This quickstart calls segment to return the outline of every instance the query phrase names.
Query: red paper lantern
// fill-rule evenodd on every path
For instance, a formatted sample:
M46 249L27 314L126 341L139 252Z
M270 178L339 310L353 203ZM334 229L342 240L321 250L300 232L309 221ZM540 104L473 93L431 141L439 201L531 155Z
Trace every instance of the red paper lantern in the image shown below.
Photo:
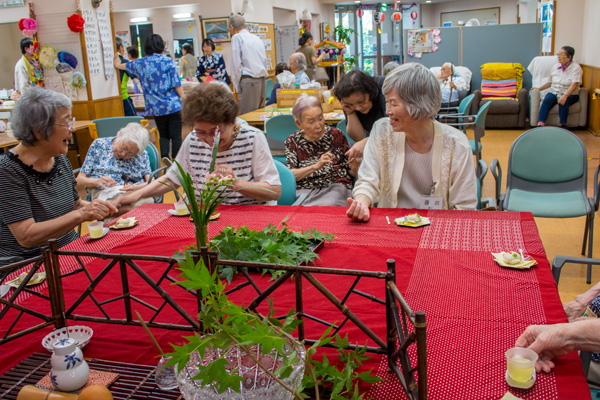
M363 11L362 9L358 9L357 11L357 15L360 19L361 17L362 19Z
M85 20L78 14L72 14L67 20L68 26L71 31L76 33L81 32L84 28Z
M411 14L410 13L412 19L415 20L416 20L418 15L416 11L412 11Z
M399 12L395 12L392 17L393 19L393 21L397 22L401 21L402 17L402 14Z

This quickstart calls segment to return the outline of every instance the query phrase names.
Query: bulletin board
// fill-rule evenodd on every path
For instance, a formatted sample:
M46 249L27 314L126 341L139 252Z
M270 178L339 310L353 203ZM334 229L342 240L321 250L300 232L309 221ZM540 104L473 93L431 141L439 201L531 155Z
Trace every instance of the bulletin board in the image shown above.
M259 37L265 46L265 49L269 67L268 70L269 75L273 75L277 60L276 44L275 37L274 24L246 22L246 29L251 33Z
M65 50L70 52L77 58L78 64L75 71L85 74L84 65L80 40L80 34L71 32L67 27L67 18L73 13L59 13L61 14L41 15L37 15L38 29L37 34L41 47L50 46L54 48L57 52ZM72 74L68 72L60 74L53 68L44 67L45 88L63 93L73 100L84 101L88 100L86 89L71 89L70 78ZM73 93L69 92L72 90L76 91Z

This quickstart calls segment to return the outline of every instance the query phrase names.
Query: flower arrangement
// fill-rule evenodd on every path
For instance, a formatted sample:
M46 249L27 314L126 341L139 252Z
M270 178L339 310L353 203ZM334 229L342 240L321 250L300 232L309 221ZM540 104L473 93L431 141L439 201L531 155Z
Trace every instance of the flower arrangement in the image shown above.
M67 18L67 22L69 29L73 32L77 33L81 32L84 28L85 20L80 15L75 13L76 14L73 14Z

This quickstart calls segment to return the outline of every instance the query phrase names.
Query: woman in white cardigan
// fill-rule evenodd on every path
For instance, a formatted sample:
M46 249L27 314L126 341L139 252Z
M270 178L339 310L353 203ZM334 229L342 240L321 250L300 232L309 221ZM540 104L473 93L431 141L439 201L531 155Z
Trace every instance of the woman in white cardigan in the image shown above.
M429 201L441 198L441 209L474 210L477 203L475 172L470 144L463 133L449 126L438 123L434 118L441 105L441 95L438 81L429 69L418 63L407 63L393 70L386 78L382 88L386 98L386 112L389 117L378 120L373 127L371 137L367 144L353 192L353 198L348 199L347 217L359 221L367 221L370 215L369 208L375 206L386 208L420 208Z

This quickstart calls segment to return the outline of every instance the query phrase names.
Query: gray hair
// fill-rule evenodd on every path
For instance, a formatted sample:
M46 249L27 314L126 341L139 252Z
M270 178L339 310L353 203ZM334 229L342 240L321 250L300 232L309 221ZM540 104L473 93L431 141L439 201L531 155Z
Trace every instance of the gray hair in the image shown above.
M441 93L439 83L434 74L427 68L419 63L408 63L399 66L395 69L386 77L382 87L382 91L386 96L393 90L397 94L410 117L415 120L424 119L434 119L441 106Z
M304 54L299 52L295 52L297 53L293 53L292 56L294 59L298 64L298 68L301 70L305 70L307 66L307 62L306 58Z
M228 21L228 25L231 26L237 31L244 29L246 26L245 18L240 15L233 15L231 16L230 16Z
M15 110L10 120L15 137L23 142L26 146L31 146L38 140L35 135L34 132L41 136L41 140L48 140L53 132L56 121L56 115L61 109L72 109L72 103L70 99L63 94L35 86L28 89L20 98L16 105Z
M397 62L395 61L391 61L387 63L386 63L384 67L383 68L383 75L386 76L392 71L401 65Z
M303 92L296 100L292 109L292 114L296 122L301 123L302 119L303 112L307 109L311 107L318 107L322 109L321 101L317 97L313 96L309 96L309 95Z
M149 135L148 130L138 123L129 123L124 127L119 130L115 139L115 143L131 143L135 144L138 148L138 155L143 153L148 145L149 139Z

